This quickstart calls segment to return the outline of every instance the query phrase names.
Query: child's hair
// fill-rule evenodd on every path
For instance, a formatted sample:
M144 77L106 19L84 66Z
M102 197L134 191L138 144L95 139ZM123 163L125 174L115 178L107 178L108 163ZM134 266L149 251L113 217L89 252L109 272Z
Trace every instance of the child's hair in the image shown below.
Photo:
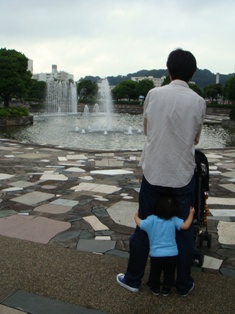
M177 214L177 210L176 201L173 195L172 195L168 193L160 195L160 196L156 204L155 210L154 213L157 216L162 219L168 220L174 216L178 215Z

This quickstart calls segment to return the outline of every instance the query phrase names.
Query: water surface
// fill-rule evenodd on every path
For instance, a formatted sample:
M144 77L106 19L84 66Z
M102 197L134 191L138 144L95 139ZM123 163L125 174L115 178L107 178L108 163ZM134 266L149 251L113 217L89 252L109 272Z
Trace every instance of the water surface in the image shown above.
M0 138L9 138L30 143L57 145L67 147L80 149L105 150L123 150L136 149L141 150L145 142L145 137L142 132L142 115L116 114L112 116L111 121L107 121L107 117L103 114L91 114L87 115L80 114L76 115L69 115L65 116L61 115L53 116L34 116L34 123L32 126L16 127L11 127L6 130L0 130ZM235 146L235 135L233 130L229 129L225 129L219 124L214 125L204 125L200 142L197 148L222 148L231 146Z

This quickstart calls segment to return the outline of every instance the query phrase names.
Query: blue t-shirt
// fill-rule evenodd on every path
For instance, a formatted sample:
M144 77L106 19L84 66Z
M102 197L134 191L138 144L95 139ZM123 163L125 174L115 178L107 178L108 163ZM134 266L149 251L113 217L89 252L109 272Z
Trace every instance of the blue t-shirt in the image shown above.
M175 216L168 220L162 219L155 215L150 215L145 219L140 221L140 229L146 231L148 235L150 244L150 251L149 255L152 257L156 257L173 256L178 255L178 250L176 242L176 229L180 230L183 220Z

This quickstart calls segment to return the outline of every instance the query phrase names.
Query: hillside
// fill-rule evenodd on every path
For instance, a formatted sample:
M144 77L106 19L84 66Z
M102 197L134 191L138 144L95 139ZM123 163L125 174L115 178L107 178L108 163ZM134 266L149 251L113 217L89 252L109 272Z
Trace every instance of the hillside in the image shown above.
M162 69L156 70L157 69L149 70L144 70L144 69L134 73L130 73L125 76L120 75L116 76L109 76L107 77L110 85L116 86L117 85L122 81L129 79L132 77L139 76L152 76L158 78L162 77L163 76L167 76L168 74L167 70ZM216 82L216 74L213 73L206 69L203 70L198 68L192 79L201 89L208 85L217 83ZM219 81L223 86L227 80L232 77L235 76L235 72L230 74L220 74L220 81ZM96 81L101 78L97 76L96 77L92 76L87 76L83 79L88 79L94 81Z

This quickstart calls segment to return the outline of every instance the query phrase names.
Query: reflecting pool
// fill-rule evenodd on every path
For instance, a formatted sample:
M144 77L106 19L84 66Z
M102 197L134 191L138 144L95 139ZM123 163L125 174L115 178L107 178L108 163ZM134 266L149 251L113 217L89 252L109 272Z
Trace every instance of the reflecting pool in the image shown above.
M142 115L118 114L113 114L112 119L112 126L107 128L105 115L101 114L82 114L72 115L55 115L57 116L40 115L34 116L34 123L32 126L16 127L12 127L5 130L0 130L0 137L22 141L29 143L46 144L80 149L95 150L142 150L145 140L142 130ZM196 148L222 148L231 146L235 146L235 134L233 130L229 129L224 129L220 124L206 125L203 128L200 143Z

